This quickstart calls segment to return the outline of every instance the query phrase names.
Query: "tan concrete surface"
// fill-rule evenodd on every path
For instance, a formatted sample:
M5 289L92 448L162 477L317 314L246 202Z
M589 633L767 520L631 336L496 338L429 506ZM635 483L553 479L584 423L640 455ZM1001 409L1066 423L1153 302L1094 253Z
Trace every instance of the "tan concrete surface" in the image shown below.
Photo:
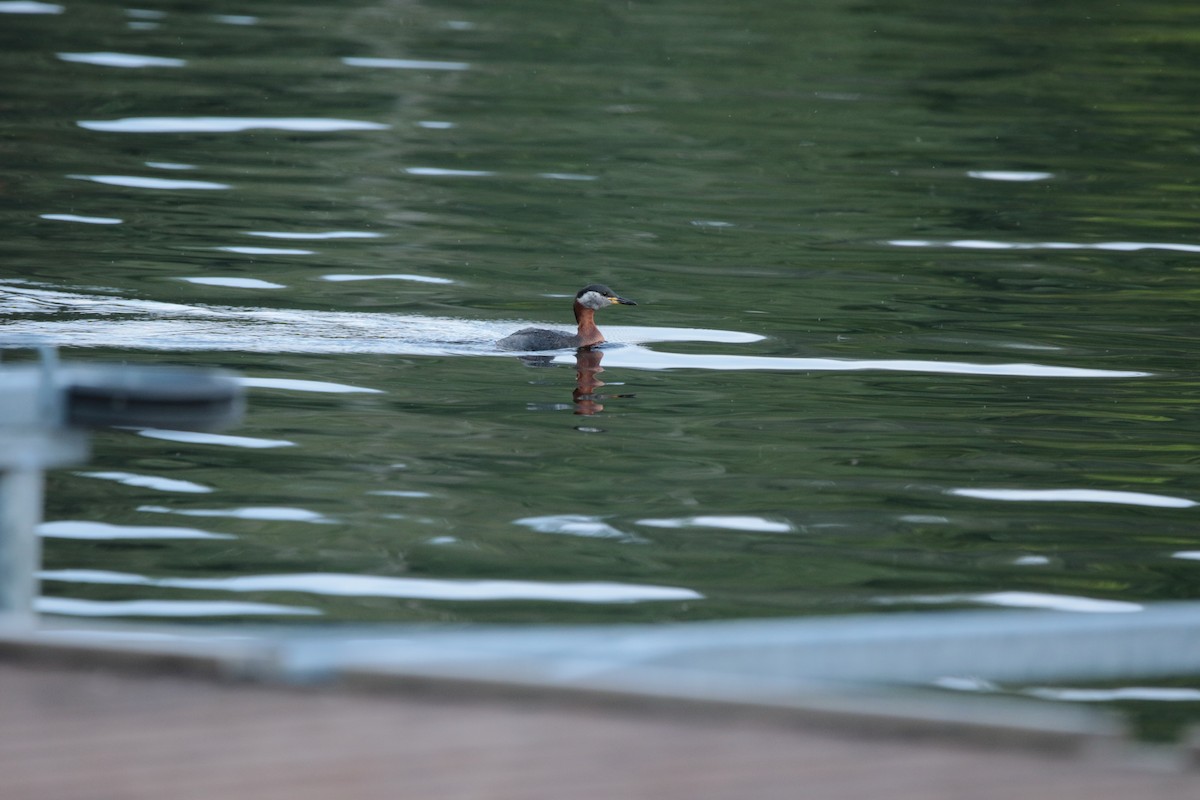
M72 669L51 665L0 663L0 796L5 800L157 800L381 798L482 799L654 800L816 798L919 800L1128 800L1194 800L1200 797L1200 770L1144 771L1102 759L973 745L941 737L896 739L814 729L797 720L656 705L575 703L561 696L544 699L408 690L362 692L334 688L296 689L145 673Z

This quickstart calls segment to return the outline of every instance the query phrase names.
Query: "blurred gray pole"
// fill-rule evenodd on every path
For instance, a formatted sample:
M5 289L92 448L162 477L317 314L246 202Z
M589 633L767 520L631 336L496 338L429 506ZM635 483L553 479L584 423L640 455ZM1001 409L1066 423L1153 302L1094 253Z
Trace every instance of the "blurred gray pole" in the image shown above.
M0 369L0 625L30 627L34 624L41 550L37 530L42 514L44 471L86 460L88 453L87 430L112 426L163 427L186 430L214 430L236 423L244 408L243 391L233 375L214 370L124 365L61 365L53 348L43 347L36 365L18 364Z
M83 461L88 453L85 434L62 427L62 401L55 382L58 363L56 351L42 347L39 362L34 369L6 369L0 376L0 625L32 627L36 618L34 608L38 592L41 548L37 530L42 514L44 472L50 468Z
M35 469L6 469L0 472L0 614L9 626L31 627L33 620L33 603L38 591L37 569L40 564L40 544L36 530L41 514L43 472Z
M19 627L32 627L35 619L34 606L39 587L37 575L40 568L40 542L37 529L42 517L44 471L51 467L82 461L87 455L86 441L83 433L71 431L37 432L0 433L0 624Z

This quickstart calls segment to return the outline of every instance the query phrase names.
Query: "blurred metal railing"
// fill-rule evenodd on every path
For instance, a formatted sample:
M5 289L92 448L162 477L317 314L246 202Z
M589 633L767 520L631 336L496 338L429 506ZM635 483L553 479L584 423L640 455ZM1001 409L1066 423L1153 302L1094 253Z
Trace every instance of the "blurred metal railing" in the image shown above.
M62 364L54 348L41 348L36 363L0 364L0 617L10 624L29 626L33 619L33 603L38 591L37 573L40 566L40 547L36 529L42 514L44 474L47 469L83 461L88 456L88 431L111 426L156 427L190 430L214 430L237 422L244 408L243 391L231 375L217 370L113 364Z

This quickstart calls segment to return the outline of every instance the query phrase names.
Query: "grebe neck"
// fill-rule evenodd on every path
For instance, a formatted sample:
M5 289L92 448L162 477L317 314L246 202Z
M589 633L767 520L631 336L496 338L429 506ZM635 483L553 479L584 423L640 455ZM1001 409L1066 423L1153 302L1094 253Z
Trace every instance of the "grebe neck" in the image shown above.
M585 347L599 344L605 341L603 336L595 324L594 319L595 310L575 301L574 306L574 313L578 329L577 334L579 341L578 347Z

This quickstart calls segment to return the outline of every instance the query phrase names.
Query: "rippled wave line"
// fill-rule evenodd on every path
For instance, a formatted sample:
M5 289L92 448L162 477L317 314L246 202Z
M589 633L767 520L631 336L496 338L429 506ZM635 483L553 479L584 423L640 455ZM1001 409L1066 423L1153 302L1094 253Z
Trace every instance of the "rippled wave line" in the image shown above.
M53 344L76 347L121 347L150 350L386 354L423 355L509 355L496 349L495 341L519 325L512 322L494 322L394 314L197 306L85 295L0 283L0 296L6 300L2 314L88 314L91 318L39 320L27 317L0 324L0 332L9 345ZM648 342L693 342L750 343L764 338L756 334L733 331L611 326L609 340L623 344L605 348L605 365L647 370L687 369L789 371L793 372L874 371L1050 378L1142 378L1152 373L1026 363L997 364L903 359L848 359L658 352L642 345ZM574 364L574 352L552 354L558 363Z
M968 362L897 359L847 359L756 356L740 356L664 353L642 348L624 348L605 355L605 366L618 366L655 370L695 368L699 369L832 372L843 371L882 371L1022 377L1099 378L1137 378L1152 375L1147 372L1081 368L1031 363L984 364ZM572 361L573 357L558 357L559 362Z
M133 133L226 133L265 129L304 132L374 131L390 129L390 125L367 121L330 118L271 118L206 116L208 117L132 117L109 120L81 120L76 123L80 128L100 132Z
M1200 253L1200 245L1179 243L1129 242L1072 243L1068 242L1005 242L985 240L951 240L945 241L923 240L899 240L888 240L886 244L901 247L944 247L966 249L1005 250L1095 250L1104 251L1135 252L1143 250L1159 250Z
M99 570L58 570L41 572L39 576L44 581L146 586L165 588L243 592L281 591L310 593L328 596L364 596L453 601L482 601L531 600L588 603L628 603L652 601L678 601L703 599L703 595L693 590L679 587L601 582L545 582L491 579L485 580L391 577L328 573L308 573L265 575L249 575L226 578L152 578L140 575Z
M71 616L100 617L107 616L184 617L235 616L263 615L316 616L322 613L319 609L274 604L228 601L150 600L102 601L60 597L39 597L35 602L35 609L38 613Z

